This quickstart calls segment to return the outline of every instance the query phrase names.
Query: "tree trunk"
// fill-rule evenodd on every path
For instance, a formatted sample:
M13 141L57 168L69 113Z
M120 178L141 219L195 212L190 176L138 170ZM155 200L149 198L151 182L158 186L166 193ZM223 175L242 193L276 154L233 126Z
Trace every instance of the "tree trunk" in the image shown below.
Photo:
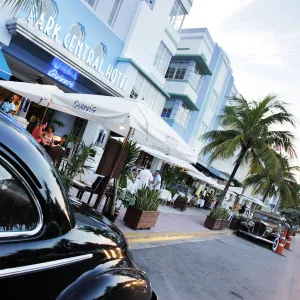
M115 212L115 208L116 204L118 191L119 183L119 179L115 179L114 182L114 194L111 202L109 207L109 211L108 211L110 216L113 217Z
M237 160L234 168L226 185L223 191L220 196L219 202L218 203L218 207L221 207L222 205L228 190L242 162L245 156L246 152L246 150L242 150L241 154L239 156L238 160Z
M262 200L263 204L266 200L270 191L270 189L268 189L264 195Z

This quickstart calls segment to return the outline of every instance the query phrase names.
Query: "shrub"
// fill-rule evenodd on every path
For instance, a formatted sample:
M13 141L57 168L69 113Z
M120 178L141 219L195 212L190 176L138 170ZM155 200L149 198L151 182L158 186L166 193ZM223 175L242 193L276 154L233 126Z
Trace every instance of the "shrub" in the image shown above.
M224 208L217 207L215 208L211 211L209 216L215 219L227 220L229 218L229 214L228 210Z
M139 209L143 211L156 211L160 203L160 191L154 190L153 190L149 187L144 187L137 192L134 206Z

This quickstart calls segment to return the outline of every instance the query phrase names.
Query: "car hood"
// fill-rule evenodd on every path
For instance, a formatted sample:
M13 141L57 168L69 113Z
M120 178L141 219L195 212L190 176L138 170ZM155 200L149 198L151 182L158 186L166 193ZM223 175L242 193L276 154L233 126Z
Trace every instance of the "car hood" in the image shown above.
M74 214L76 221L76 225L78 230L94 235L94 239L100 244L113 246L122 248L123 250L127 250L127 242L125 237L121 231L117 227L101 214L93 209L85 203L75 198L70 197L70 201L74 210Z

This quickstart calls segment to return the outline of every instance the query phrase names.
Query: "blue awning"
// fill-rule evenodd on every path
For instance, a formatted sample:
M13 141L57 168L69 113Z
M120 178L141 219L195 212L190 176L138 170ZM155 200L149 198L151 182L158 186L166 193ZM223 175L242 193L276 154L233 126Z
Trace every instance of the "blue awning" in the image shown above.
M2 52L0 49L0 78L7 80L9 80L12 75L11 71Z

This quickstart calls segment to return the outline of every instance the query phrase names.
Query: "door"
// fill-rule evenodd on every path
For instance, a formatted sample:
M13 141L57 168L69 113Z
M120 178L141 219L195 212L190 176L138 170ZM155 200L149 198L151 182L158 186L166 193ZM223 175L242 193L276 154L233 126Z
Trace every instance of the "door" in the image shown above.
M50 223L56 220L47 220L47 215L44 219L43 209L46 209L46 203L39 201L33 191L31 182L26 180L17 170L14 166L9 160L2 158L0 152L0 298L4 300L9 299L53 299L64 289L83 273L86 267L85 262L92 256L75 250L76 244L72 242L72 231L64 235L59 235L49 238L49 235L45 234L49 229Z

